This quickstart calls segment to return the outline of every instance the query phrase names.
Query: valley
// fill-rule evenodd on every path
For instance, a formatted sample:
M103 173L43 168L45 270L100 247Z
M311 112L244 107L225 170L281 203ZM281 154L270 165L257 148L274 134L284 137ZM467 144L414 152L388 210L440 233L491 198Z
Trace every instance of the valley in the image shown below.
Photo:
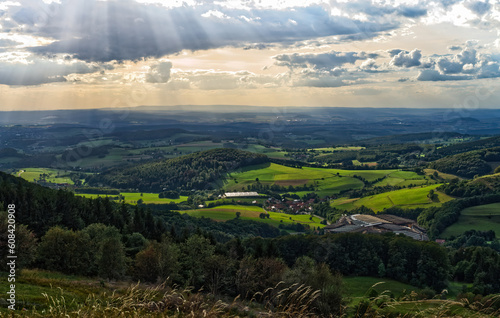
M53 291L47 291L46 282L67 289L67 297L81 303L82 287L76 284L69 291L69 281L87 282L95 299L108 299L104 292L110 290L128 293L125 281L143 280L138 290L146 292L161 278L196 288L209 288L210 293L228 296L255 293L280 281L298 281L307 276L307 284L318 286L314 275L346 289L327 291L343 297L341 303L351 317L359 310L374 310L380 315L400 315L418 311L425 317L445 307L447 312L466 317L475 317L476 311L465 308L463 304L474 295L487 308L495 308L486 295L500 292L495 275L469 275L473 265L477 273L489 273L499 266L498 207L500 200L500 138L493 136L450 133L444 134L412 133L394 135L389 127L384 136L367 136L335 143L304 126L299 134L292 125L276 139L258 139L259 131L249 127L235 135L235 123L228 121L203 132L191 124L164 128L124 123L113 133L89 136L77 127L2 127L3 130L15 129L20 140L1 150L0 202L14 202L19 206L23 245L37 249L38 254L22 255L23 264L37 264L38 270L28 266L21 273L20 291L26 295L24 305L34 310L33 303L44 309L48 301L38 295L42 292L57 298ZM109 282L96 286L95 277L107 277ZM33 139L33 130L53 132ZM103 254L111 245L118 254ZM243 306L250 298L243 297L236 306ZM252 310L262 310L266 306L259 302ZM61 258L73 259L75 263L60 263ZM202 290L197 296L210 302ZM38 237L40 242L30 241L29 237ZM224 276L222 281L211 278ZM379 304L390 303L390 308Z

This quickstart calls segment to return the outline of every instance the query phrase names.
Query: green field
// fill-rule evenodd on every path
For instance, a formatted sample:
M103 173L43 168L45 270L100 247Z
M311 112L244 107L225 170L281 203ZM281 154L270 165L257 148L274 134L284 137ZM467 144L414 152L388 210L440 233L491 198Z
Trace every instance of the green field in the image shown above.
M46 182L55 183L63 183L74 184L74 182L70 179L68 175L68 171L54 169L44 168L25 168L17 171L12 174L16 176L21 177L27 181L34 182L35 180L39 180L41 174L48 174L48 177L45 178Z
M424 171L427 175L431 175L435 173L437 173L438 177L444 180L448 181L454 179L462 179L462 178L455 175L445 173L438 171L434 169L424 169Z
M385 295L389 297L393 296L396 299L409 295L413 292L419 293L420 288L387 278L369 277L351 277L345 276L343 280L345 288L345 294L348 298L350 307L354 306L363 300L369 298L369 292L373 289L377 292L379 296ZM451 300L429 299L431 300L409 300L395 301L388 306L381 309L378 313L396 317L405 316L408 314L421 313L423 317L450 317L449 315L456 317L476 317L475 313L464 308L461 304ZM448 299L454 299L461 291L463 285L471 286L471 284L464 284L455 282L451 282L447 289L448 293L446 295ZM438 311L446 315L438 315Z
M439 186L439 184L424 187L396 190L362 198L354 199L341 198L333 201L332 206L340 209L351 210L363 206L370 208L376 212L395 206L403 208L429 207L434 206L438 206L445 202L452 200L453 198L443 193L437 192L439 202L432 202L427 196L430 190L433 190Z
M361 162L358 160L352 160L353 165L358 166L366 165L369 166L377 166L378 163L376 162Z
M328 195L336 194L343 190L356 189L360 189L365 185L362 181L354 176L363 177L367 182L373 182L379 179L389 180L385 182L393 182L390 180L397 180L397 185L404 185L411 184L415 185L427 182L426 177L410 171L392 170L348 170L319 168L307 167L297 168L285 166L273 163L268 163L244 168L230 174L224 188L229 191L240 191L249 185L259 182L264 185L278 185L287 187L290 186L315 185L317 195L324 197ZM312 191L300 191L295 193L301 195Z
M197 209L195 210L189 210L177 211L179 212L188 214L195 217L204 217L213 219L219 221L227 221L236 217L236 211L241 213L240 219L247 220L252 220L270 224L277 227L282 223L287 224L299 223L308 224L312 227L323 227L326 225L320 224L321 220L315 216L310 220L311 215L292 215L274 212L269 212L270 218L263 219L259 218L260 213L266 213L263 208L256 206L228 205L217 206L219 207Z
M430 299L429 300L401 301L393 303L379 310L379 317L458 317L462 318L469 317L473 318L482 317L497 317L494 315L479 314L476 312L467 308L460 302L450 300Z
M186 201L188 197L186 196L182 196L178 199L160 198L158 193L142 193L138 193L122 192L121 195L125 197L125 202L132 204L136 204L138 200L142 199L144 204L167 204L172 202L176 203L180 203ZM81 193L75 195L88 198L107 197L114 198L118 196L116 195L91 194L79 194Z
M386 291L388 292L384 294L388 294L393 293L395 297L400 296L405 291L409 293L413 290L417 291L419 289L411 285L399 282L388 278L368 277L358 276L360 277L349 277L347 276L343 278L346 289L346 293L348 296L353 298L353 302L356 302L356 298L361 299L368 296L368 292L372 289L372 286L377 285L373 288L380 294Z
M448 227L440 236L446 238L453 236L458 236L466 231L474 229L474 230L485 231L491 230L495 231L497 237L500 237L500 203L489 204L477 206L464 209L461 213L457 222Z
M271 158L277 158L281 159L285 158L285 154L287 154L287 152L282 151L281 148L271 147L267 147L260 145L254 144L250 144L241 150L264 154Z
M428 182L435 183L433 180L429 180L424 176L419 175L414 172L408 171L396 171L389 174L382 180L374 184L374 186L408 186L412 185L413 186L422 185L428 183Z
M244 203L251 204L252 204L255 200L257 205L263 205L266 200L267 200L268 196L264 195L259 196L261 197L255 198L224 198L213 200L209 200L205 201L207 207L210 203L222 205L227 205Z

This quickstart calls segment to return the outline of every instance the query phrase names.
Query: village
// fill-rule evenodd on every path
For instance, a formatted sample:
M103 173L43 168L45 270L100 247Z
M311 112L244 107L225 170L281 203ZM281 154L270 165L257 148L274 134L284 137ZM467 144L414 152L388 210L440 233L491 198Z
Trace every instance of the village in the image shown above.
M416 240L423 241L429 240L425 229L419 226L416 221L409 219L389 214L368 215L360 214L349 215L345 214L337 222L330 224L325 220L324 232L328 233L352 233L375 234L382 234L390 232L400 235L404 235ZM320 202L324 202L328 199L309 199L305 201L298 199L291 200L279 199L270 197L264 203L264 209L269 212L276 212L289 214L314 215L314 204ZM256 198L261 196L256 192L234 192L225 194L224 198ZM258 204L255 199L251 204Z

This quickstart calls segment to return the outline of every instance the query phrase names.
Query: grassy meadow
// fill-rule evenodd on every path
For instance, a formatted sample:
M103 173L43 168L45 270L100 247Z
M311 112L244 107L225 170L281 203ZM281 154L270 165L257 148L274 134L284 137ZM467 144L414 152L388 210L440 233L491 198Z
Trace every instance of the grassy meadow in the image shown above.
M500 203L494 203L492 204L488 204L467 208L461 211L458 221L447 228L445 230L441 235L441 237L446 238L459 235L466 231L471 230L487 231L491 230L495 231L497 237L500 237Z
M402 208L410 208L438 206L445 202L452 200L453 198L443 193L437 192L438 200L433 201L427 197L430 191L436 189L440 184L430 185L431 186L404 189L392 191L356 199L341 198L333 201L332 206L340 209L351 210L363 206L370 208L376 212L395 206Z
M219 221L225 221L236 218L236 212L241 212L240 219L245 220L252 220L270 224L277 227L281 224L291 224L298 223L307 224L313 227L324 227L325 225L321 224L321 219L313 216L311 221L311 215L293 215L275 212L268 212L270 218L262 219L259 217L261 213L267 213L263 208L256 206L230 205L224 205L217 207L178 211L179 212L188 214L195 217L204 217L213 219Z
M12 174L16 176L20 177L28 181L32 182L35 180L39 180L41 174L46 174L49 176L45 180L52 183L63 183L74 184L74 182L70 179L68 175L68 171L46 168L22 168Z
M180 203L186 201L188 197L186 196L180 196L178 199L160 198L158 193L149 193L127 192L121 192L120 194L125 197L125 202L132 204L136 204L138 200L142 199L144 204L167 204L172 202L176 203ZM118 196L116 195L94 194L84 194L78 193L76 195L88 198L107 197L114 198Z
M352 302L356 303L368 296L371 289L376 290L378 294L388 291L394 295L394 297L399 297L405 292L418 291L417 287L408 284L402 283L392 279L375 277L357 276L353 277L345 276L343 279L346 289L346 294L350 297Z

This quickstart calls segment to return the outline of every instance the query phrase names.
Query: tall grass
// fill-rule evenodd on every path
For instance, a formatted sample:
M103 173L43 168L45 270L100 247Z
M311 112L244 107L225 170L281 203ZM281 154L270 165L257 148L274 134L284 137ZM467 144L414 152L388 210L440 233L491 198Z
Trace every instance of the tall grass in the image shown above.
M376 295L371 292L378 284L373 285L366 294L366 298L353 308L341 308L340 313L325 315L317 315L316 301L321 295L320 291L304 285L294 284L288 287L282 281L275 286L254 294L250 301L244 301L237 297L228 303L200 291L195 291L191 288L170 287L165 284L145 288L138 284L130 286L124 290L100 294L90 293L84 302L67 301L63 293L63 289L59 288L61 294L57 296L44 295L47 306L40 310L34 309L11 313L0 312L0 317L47 317L51 318L68 317L98 318L109 317L144 317L148 318L163 317L185 318L248 317L295 318L343 317L389 317L394 318L433 317L437 318L452 317L468 317L473 318L500 317L500 295L484 297L468 297L464 296L457 301L443 300L444 293L437 295L432 299L419 300L419 295L413 292L396 300L390 297L390 291L384 291Z

